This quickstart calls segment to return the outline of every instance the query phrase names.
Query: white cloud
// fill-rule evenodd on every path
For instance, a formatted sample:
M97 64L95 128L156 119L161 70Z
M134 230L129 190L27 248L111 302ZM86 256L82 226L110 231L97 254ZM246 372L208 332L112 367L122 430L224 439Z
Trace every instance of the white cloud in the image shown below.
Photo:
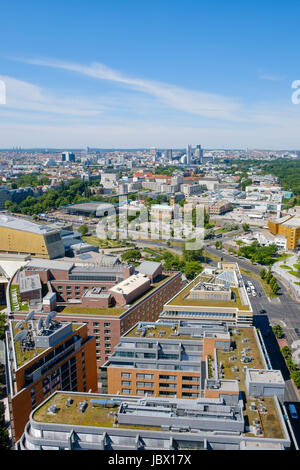
M50 113L62 115L85 116L98 115L104 110L101 110L101 106L96 104L95 101L88 101L80 98L66 97L63 96L59 97L48 91L36 85L7 76L0 75L0 79L5 83L6 89L6 104L4 108L1 108L1 112L6 109L25 110L35 111L41 113Z
M138 91L149 94L159 100L163 103L175 109L205 117L212 118L224 119L232 121L241 120L241 117L237 118L237 114L241 106L237 99L227 97L215 94L198 91L188 90L184 88L164 83L142 79L128 77L100 63L93 63L88 66L74 63L51 60L42 60L30 59L26 60L20 59L20 61L35 65L57 68L75 72L89 76L98 79L105 80L117 83Z
M278 82L284 80L284 77L270 74L261 74L259 77L260 79L269 81Z

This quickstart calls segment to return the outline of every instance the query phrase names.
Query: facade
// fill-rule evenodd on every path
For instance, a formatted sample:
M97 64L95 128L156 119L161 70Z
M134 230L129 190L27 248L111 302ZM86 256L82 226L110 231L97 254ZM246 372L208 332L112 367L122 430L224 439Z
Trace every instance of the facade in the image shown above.
M19 440L31 411L53 392L58 389L79 391L84 392L90 390L97 391L97 379L95 355L95 338L88 336L87 326L81 323L61 323L49 318L44 323L35 320L33 314L26 316L30 319L21 322L9 321L9 328L6 334L6 361L8 398L13 440Z
M271 234L281 236L286 239L286 249L294 251L298 249L300 245L300 216L295 216L290 215L277 219L268 221L268 228Z
M61 236L60 230L53 229L46 226L37 224L26 220L4 215L0 215L0 251L3 253L20 254L22 255L29 254L33 257L52 259L64 256L65 252Z

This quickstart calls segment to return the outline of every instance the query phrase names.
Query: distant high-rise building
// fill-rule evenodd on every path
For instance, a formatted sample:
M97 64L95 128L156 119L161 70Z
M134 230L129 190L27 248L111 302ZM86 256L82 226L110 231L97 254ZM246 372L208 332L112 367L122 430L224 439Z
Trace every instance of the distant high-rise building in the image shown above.
M62 161L71 162L75 162L75 154L71 152L63 152L61 155L61 157Z
M203 156L203 148L202 150L201 145L196 145L195 156L195 157L202 158Z
M188 145L186 149L186 161L187 165L191 164L192 150L192 149L191 145Z
M166 149L164 153L165 153L165 157L170 160L172 159L172 149Z

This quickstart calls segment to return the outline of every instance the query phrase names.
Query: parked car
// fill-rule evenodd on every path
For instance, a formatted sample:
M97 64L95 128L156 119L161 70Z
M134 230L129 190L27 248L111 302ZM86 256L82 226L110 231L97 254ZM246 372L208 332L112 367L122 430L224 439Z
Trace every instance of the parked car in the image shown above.
M258 312L261 314L267 313L266 312L266 310L264 309L262 309Z
M289 404L289 410L291 415L293 419L298 419L298 416L296 408L294 404Z

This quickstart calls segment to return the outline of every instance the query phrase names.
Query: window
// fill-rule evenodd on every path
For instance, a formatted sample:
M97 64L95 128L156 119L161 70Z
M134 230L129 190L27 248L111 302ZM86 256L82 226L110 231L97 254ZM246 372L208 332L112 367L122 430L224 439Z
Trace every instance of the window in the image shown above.
M154 383L152 382L137 382L137 387L147 387L152 388L154 387Z
M110 334L111 333L110 330L104 330L105 335L106 334Z
M172 389L176 388L176 384L163 383L159 383L159 387L168 388L174 388Z
M131 394L131 389L122 389L122 393L125 394Z
M105 341L110 341L112 339L109 337L105 337Z
M93 332L95 333L99 333L101 331L98 329L94 329Z
M131 378L131 373L123 373L125 372L121 373L121 377L124 378Z
M99 326L99 322L93 322L93 326Z
M123 381L121 382L122 386L126 386L131 387L131 381Z
M104 323L104 327L110 327L110 323Z
M171 380L176 381L177 377L172 375L159 375L159 379L166 380Z

